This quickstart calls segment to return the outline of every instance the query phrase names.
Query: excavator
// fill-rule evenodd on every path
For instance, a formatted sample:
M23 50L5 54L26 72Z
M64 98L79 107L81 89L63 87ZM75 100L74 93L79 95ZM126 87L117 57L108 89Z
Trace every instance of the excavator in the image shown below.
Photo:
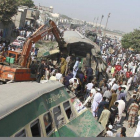
M28 38L25 42L23 47L22 52L18 51L13 51L9 50L8 53L8 57L4 58L1 54L0 59L0 81L5 82L6 84L7 80L9 82L14 82L29 81L33 81L36 79L31 76L31 71L29 67L31 63L31 54L32 44L35 43L44 37L48 34L52 33L55 37L56 41L58 42L59 46L63 46L64 42L64 41L60 32L55 23L51 20L49 20L49 27L47 27L48 23L47 23L44 25L43 25ZM5 62L8 58L9 60L10 61L15 60L15 63L13 64L5 64ZM15 56L14 58L10 57L12 55L13 57L13 55Z

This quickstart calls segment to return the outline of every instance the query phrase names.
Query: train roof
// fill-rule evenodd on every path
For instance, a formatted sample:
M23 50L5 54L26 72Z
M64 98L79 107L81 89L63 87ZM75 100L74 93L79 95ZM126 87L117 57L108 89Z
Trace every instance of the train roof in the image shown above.
M96 49L96 52L98 52L100 48L99 47L97 44L92 41L81 34L77 31L65 31L64 34L63 39L64 37L64 39L67 44L80 43L80 42L83 43L89 44L91 47L92 49L92 47Z
M44 94L48 93L62 87L64 87L64 85L57 81L48 81L48 82L43 84L35 82L20 82L3 85L0 86L0 119L1 119L7 115L17 110L25 105L30 103L32 102Z

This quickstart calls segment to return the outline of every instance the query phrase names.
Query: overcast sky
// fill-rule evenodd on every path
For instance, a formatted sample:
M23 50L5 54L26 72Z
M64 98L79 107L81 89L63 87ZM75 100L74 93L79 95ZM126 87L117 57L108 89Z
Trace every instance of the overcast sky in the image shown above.
M99 17L101 20L101 16L104 15L104 18L102 24L105 25L107 20L108 13L111 13L111 16L108 23L108 28L115 30L119 30L127 32L133 31L133 29L138 28L140 27L140 0L33 0L37 6L40 3L41 6L53 6L54 8L54 12L66 15L70 17L79 19L93 22L93 21L95 17ZM98 24L100 21L99 19Z

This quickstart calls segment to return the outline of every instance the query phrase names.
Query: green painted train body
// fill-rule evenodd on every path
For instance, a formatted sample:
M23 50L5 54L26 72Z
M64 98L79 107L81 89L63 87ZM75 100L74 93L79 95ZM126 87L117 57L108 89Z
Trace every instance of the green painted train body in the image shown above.
M84 107L79 110L75 109L76 101L78 101L73 94L68 92L64 86L58 82L54 81L50 81L47 83L39 84L35 82L26 82L3 85L0 88L0 137L96 137L103 131L103 127L93 118L92 114L89 110Z

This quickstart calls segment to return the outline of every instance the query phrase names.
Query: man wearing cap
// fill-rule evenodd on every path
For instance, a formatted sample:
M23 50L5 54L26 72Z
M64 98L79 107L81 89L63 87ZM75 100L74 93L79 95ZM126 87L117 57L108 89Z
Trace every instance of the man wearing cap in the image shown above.
M136 117L138 113L139 107L136 100L133 101L135 102L131 104L128 110L129 117L128 118L128 127L130 127L130 125L133 129L135 121L135 117Z
M112 130L113 126L111 125L108 126L108 131L106 133L106 137L113 137L113 133Z
M91 108L92 108L92 112L94 117L96 117L97 114L97 110L98 106L102 100L102 94L100 93L100 89L98 87L96 90L97 92L94 97Z
M85 106L86 104L92 100L97 92L95 89L95 85L93 85L92 89L91 89L89 97L87 98L83 105Z
M93 82L90 81L86 86L86 90L85 101L87 97L88 97L93 86Z
M113 86L114 82L116 79L114 77L113 79L109 79L108 83L108 87L111 88Z
M125 100L123 96L121 99L122 100L119 100L115 101L119 103L118 108L118 115L117 122L120 123L124 109L125 109L125 104L124 100Z

